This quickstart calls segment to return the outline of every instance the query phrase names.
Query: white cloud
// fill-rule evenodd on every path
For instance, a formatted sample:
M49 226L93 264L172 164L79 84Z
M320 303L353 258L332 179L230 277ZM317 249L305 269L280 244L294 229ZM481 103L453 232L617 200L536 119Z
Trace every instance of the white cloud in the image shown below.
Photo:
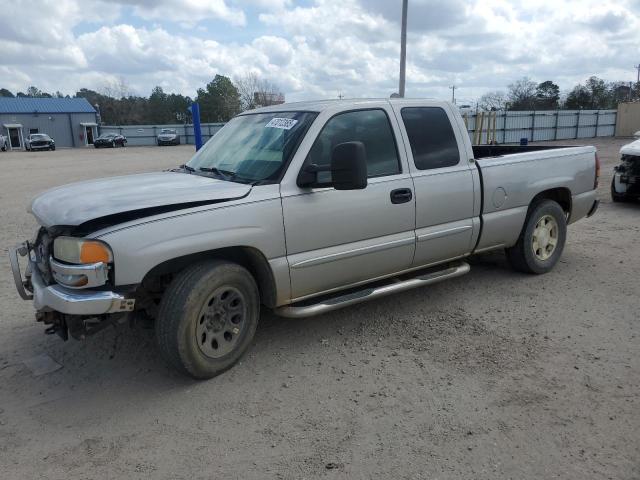
M121 0L107 4L97 0L67 0L31 2L17 0L16 16L0 15L1 65L1 87L23 91L30 83L49 91L61 90L70 93L81 87L100 88L103 82L123 77L136 93L147 95L155 84L167 90L192 95L218 73L234 78L250 70L280 85L289 99L346 96L387 96L397 89L400 2L385 0L314 0L297 6L293 0L158 0ZM534 3L523 0L452 0L446 3L433 0L411 0L410 5L407 84L407 95L448 98L450 85L456 83L460 97L474 98L489 90L501 89L524 74L538 81L552 79L566 89L594 74L609 80L633 80L640 37L640 11L637 0L540 0ZM196 30L180 28L184 23L199 26ZM9 0L0 0L0 11L8 11L2 3Z
M204 20L222 20L233 25L242 26L246 24L246 17L241 9L231 7L226 0L183 0L179 1L169 0L112 0L116 3L133 7L134 14L140 18L161 21L178 22L188 25L193 25Z

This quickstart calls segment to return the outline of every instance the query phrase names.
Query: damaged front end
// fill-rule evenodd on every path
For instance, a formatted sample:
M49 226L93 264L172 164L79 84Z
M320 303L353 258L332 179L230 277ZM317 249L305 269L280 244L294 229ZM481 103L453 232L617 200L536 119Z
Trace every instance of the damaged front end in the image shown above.
M640 198L640 155L623 154L621 157L621 164L614 168L614 176L612 184L612 195L615 200L622 198Z
M135 301L130 292L120 291L112 287L112 266L103 261L73 264L54 258L54 240L67 232L61 229L52 229L40 228L32 241L25 242L9 250L9 255L14 279L19 295L26 300L32 300L36 311L36 319L48 326L46 333L58 333L65 341L70 335L74 338L80 339L97 332L112 324L126 322L128 312L134 311ZM26 263L23 276L21 262Z

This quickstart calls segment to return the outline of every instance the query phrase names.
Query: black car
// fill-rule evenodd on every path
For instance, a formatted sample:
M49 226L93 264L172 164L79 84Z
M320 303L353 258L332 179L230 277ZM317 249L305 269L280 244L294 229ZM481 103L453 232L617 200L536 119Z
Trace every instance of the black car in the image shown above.
M37 133L35 134L30 134L25 141L25 146L26 150L34 151L37 150L55 150L55 143L53 139L46 134Z
M123 135L115 133L104 133L94 140L94 147L96 148L109 147L113 148L118 147L123 147L127 144L127 139Z
M611 194L613 202L619 202L634 199L640 199L640 140L638 140L622 147L620 151L621 155L621 163L614 168L614 174L611 186Z

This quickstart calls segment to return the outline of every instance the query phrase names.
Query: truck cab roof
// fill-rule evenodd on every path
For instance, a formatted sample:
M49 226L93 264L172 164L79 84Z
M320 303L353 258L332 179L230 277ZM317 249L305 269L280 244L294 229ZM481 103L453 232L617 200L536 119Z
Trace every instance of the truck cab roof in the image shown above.
M417 103L422 103L430 105L442 105L450 103L448 102L431 99L384 98L364 98L362 99L336 99L294 102L259 108L241 113L243 114L266 113L284 111L301 111L320 112L324 110L332 108L346 109L355 108L353 109L365 108L369 106L379 105L382 101L391 104L401 104L414 105Z

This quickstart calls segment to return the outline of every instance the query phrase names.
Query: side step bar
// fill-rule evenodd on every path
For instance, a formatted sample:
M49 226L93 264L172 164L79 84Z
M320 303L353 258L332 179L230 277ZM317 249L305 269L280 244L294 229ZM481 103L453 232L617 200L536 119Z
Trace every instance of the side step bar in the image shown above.
M301 303L278 307L273 311L278 315L293 318L301 318L321 314L338 309L395 293L439 282L443 280L463 275L469 272L470 266L465 261L451 265L444 270L434 271L403 280L397 277L390 279L388 283L372 287L365 286L361 289L347 293L337 293L334 297L324 298L316 303L308 304L314 299Z

